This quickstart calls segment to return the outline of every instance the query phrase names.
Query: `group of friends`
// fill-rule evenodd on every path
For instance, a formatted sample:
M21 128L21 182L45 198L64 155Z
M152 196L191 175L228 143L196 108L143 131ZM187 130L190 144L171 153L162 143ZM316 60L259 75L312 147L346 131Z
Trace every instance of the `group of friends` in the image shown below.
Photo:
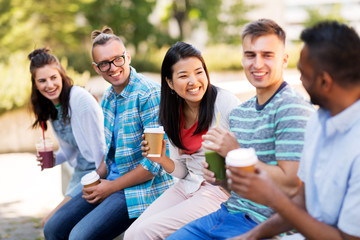
M299 38L304 42L298 63L302 83L312 103L299 94L284 80L283 73L289 58L285 50L286 34L278 24L269 19L261 19L245 24L242 34L242 63L247 79L256 89L256 95L242 104L234 94L211 84L206 64L199 50L186 42L177 42L169 48L162 62L160 85L139 73L131 65L131 57L122 40L108 27L92 32L92 67L111 85L104 94L100 106L94 97L82 87L75 86L55 56L47 48L37 49L29 54L32 85L31 101L35 118L34 127L51 124L59 144L59 150L53 155L56 165L67 161L74 169L65 198L43 221L45 239L112 239L123 233L126 240L165 239L263 239L297 234L304 239L360 239L360 150L359 146L360 130L360 37L352 27L336 22L322 22L304 30ZM205 161L204 148L213 150L225 158L229 151L239 148L254 148L258 159L255 174L231 167L227 167L227 181L219 183ZM147 157L148 146L143 137L144 128L164 126L165 134L161 157ZM101 176L101 183L95 186L82 189L80 178L94 169ZM36 156L41 165L41 156Z

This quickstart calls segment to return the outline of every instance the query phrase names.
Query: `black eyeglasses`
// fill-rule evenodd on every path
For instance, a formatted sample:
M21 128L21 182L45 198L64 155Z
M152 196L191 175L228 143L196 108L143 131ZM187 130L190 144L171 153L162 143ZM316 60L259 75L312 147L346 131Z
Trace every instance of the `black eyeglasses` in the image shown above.
M115 58L111 61L105 61L98 63L94 63L98 68L101 72L106 72L110 70L111 66L111 64L114 64L114 66L119 67L123 66L125 64L125 60L126 50L122 55Z

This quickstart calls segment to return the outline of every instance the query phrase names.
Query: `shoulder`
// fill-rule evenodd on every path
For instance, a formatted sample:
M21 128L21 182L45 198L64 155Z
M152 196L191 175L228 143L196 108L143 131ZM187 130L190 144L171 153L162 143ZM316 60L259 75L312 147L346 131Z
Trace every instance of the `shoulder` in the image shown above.
M250 108L255 109L256 101L256 96L255 96L251 98L242 103L239 104L234 110L248 109Z
M293 88L289 86L287 86L279 92L273 100L272 102L272 106L271 106L275 111L277 113L283 112L287 112L288 113L290 111L294 113L294 114L298 113L300 115L306 115L308 116L314 112L315 110L314 106L305 97L299 93Z
M274 99L274 102L278 104L296 104L296 103L311 107L312 107L312 104L302 95L292 87L288 85L287 85L278 93Z
M93 98L95 99L85 88L78 86L74 86L76 85L72 86L70 93L70 99L73 100L73 99L76 100L89 98Z
M88 108L90 106L99 107L99 105L94 96L90 94L87 90L82 87L78 86L74 86L71 88L70 97L70 105L73 111L74 110L80 110Z
M132 76L132 79L134 83L134 86L140 91L147 91L145 92L152 91L160 91L160 84L156 82L150 78L140 73L137 73L134 69L134 72Z
M234 95L234 94L227 90L217 87L216 86L217 92L216 102L224 103L234 102L238 104L236 105L240 104L240 102L239 98Z
M219 88L217 88L217 94L215 102L215 110L214 114L218 112L221 112L221 114L225 114L227 120L234 107L235 108L241 103L239 99L232 93L226 90Z
M140 73L137 73L135 69L133 68L130 70L132 71L131 76L130 82L132 85L131 92L136 95L141 99L146 99L152 96L160 97L160 84L159 84L153 80L146 76Z
M238 120L244 118L254 117L253 116L256 112L256 97L254 97L234 107L230 113L230 117L229 118L233 120L237 119Z

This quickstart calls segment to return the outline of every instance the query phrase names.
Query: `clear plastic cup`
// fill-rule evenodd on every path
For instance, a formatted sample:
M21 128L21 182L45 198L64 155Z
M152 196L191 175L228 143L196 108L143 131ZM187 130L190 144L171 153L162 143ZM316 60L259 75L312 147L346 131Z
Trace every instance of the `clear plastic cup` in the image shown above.
M53 148L54 144L52 140L47 138L46 139L42 139L42 137L36 144L36 148L37 152L42 158L42 170L46 168L50 168L54 167L55 163L54 164Z

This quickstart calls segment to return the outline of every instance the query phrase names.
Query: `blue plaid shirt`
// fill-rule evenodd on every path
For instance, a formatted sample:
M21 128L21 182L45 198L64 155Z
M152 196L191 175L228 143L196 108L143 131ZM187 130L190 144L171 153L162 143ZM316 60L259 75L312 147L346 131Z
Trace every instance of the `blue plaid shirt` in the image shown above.
M118 130L116 140L116 147L114 161L120 176L136 168L139 164L154 175L153 179L138 185L124 189L125 196L129 215L129 218L135 218L140 216L151 203L173 184L173 178L158 164L153 162L142 156L141 146L142 136L145 127L158 127L159 106L160 98L160 86L143 75L138 73L131 67L130 79L128 84L118 96L112 86L105 92L101 105L104 113L104 127L106 144L105 161L109 171L113 160L107 156L111 146L112 137L115 124L118 124ZM115 123L115 107L116 105L119 121Z

